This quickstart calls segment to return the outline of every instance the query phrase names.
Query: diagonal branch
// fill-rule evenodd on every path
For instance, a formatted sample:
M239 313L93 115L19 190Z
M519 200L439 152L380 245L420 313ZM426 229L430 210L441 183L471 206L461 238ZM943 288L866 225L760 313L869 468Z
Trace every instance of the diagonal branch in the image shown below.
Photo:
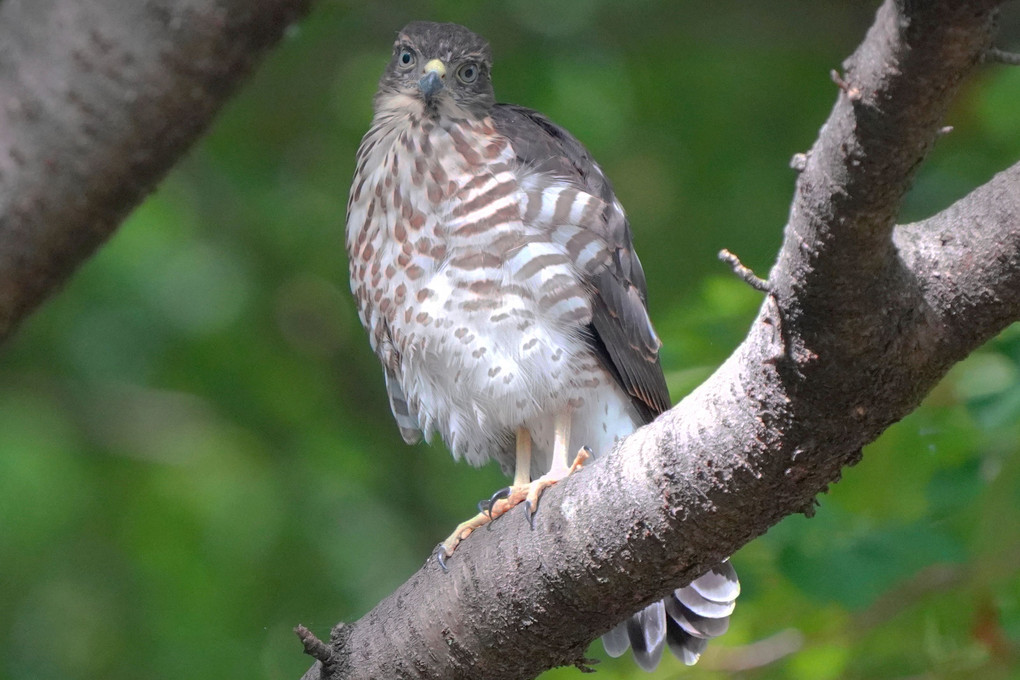
M309 9L312 0L267 0L257 3L234 0L6 0L0 3L0 313L0 341L9 335L26 315L53 293L110 234L208 126L214 115L263 54L281 37L286 27Z
M1020 164L1010 168L947 210L924 222L895 228L894 218L914 173L935 140L951 98L991 44L998 2L886 2L867 36L836 79L842 92L812 151L804 157L782 249L768 280L768 294L745 340L711 378L672 410L619 444L609 456L548 492L534 530L514 512L463 543L445 574L431 562L355 624L334 627L329 647L305 678L531 678L554 665L581 664L588 643L629 614L699 574L789 514L809 510L815 496L859 458L862 447L915 407L950 367L1020 315Z

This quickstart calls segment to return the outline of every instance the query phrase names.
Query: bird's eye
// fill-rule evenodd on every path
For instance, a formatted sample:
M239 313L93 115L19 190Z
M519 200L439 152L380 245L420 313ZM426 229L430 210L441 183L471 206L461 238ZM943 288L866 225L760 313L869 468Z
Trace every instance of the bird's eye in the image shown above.
M399 52L397 62L401 69L408 69L414 65L416 61L415 53L409 48L405 47Z
M458 79L464 83L469 84L477 80L479 72L478 66L474 63L468 63L463 65L458 69L457 74Z

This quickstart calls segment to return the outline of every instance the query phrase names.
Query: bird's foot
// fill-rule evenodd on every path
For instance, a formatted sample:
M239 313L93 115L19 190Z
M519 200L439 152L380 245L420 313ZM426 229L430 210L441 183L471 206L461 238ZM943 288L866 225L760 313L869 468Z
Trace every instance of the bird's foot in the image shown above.
M585 446L578 451L572 464L568 467L562 467L558 469L554 466L550 471L528 485L528 491L524 501L525 513L530 525L534 529L534 517L537 511L540 498L545 490L583 467L583 464L591 458L593 454L589 447Z
M458 525L449 537L437 546L435 553L437 560L445 572L447 568L445 560L451 556L458 545L475 530L490 523L523 501L527 495L530 484L507 487L498 491L489 499L483 500L478 503L479 514Z
M520 503L526 498L530 484L522 484L503 488L494 493L489 499L479 501L478 506L479 511L486 514L492 520L502 515Z
M536 480L529 483L516 485L499 490L489 499L480 501L478 505L479 513L473 517L458 525L449 537L437 546L435 553L437 561L443 570L447 570L446 561L453 553L459 544L477 529L489 523L523 502L529 523L534 529L534 516L537 510L540 497L545 490L581 468L592 457L592 450L584 446L578 452L571 466L552 470Z
M479 512L477 515L459 524L448 538L438 545L435 551L435 555L438 562L443 571L448 571L445 560L451 556L459 543L468 537L474 530L491 522L492 518L488 512Z

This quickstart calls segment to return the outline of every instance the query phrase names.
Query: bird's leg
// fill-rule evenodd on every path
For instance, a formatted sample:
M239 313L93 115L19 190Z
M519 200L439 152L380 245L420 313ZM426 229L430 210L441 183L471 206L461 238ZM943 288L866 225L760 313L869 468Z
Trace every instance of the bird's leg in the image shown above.
M551 469L537 480L530 481L530 469L532 446L530 432L525 428L519 428L517 433L514 484L497 492L489 500L480 502L478 514L457 526L451 535L436 548L436 555L440 566L446 571L445 559L452 555L457 546L475 530L504 514L523 501L527 517L532 526L539 499L545 489L579 469L591 457L591 451L586 447L579 450L571 463L569 457L569 446L571 423L571 413L568 408L556 415L554 423L554 446Z
M530 431L526 428L522 427L517 431L514 487L522 487L526 485L531 481L530 472L532 449L532 443Z
M459 524L450 536L437 547L436 554L441 567L445 570L445 558L450 556L460 542L476 529L487 524L524 500L528 493L530 477L531 448L532 444L529 430L521 426L517 432L516 440L514 485L497 491L489 500L479 502L479 514Z
M532 442L530 432L527 428L522 427L517 430L516 443L515 471L513 485L499 490L488 499L479 502L479 511L488 513L491 519L500 516L518 504L526 498L530 482L530 471L532 447Z
M581 448L570 463L569 445L572 413L569 407L556 414L554 421L554 444L551 467L549 471L530 484L525 501L525 509L529 522L533 525L534 515L537 510L540 497L546 488L553 485L582 467L591 455L591 451L586 447Z

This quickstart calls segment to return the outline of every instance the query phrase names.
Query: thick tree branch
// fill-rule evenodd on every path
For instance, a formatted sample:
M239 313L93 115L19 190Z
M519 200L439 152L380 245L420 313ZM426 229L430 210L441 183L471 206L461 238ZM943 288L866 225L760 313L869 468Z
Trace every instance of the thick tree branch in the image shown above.
M671 411L622 442L610 455L547 493L533 532L524 518L513 512L466 540L449 564L449 574L430 562L358 622L333 629L327 668L316 662L305 678L529 678L554 665L579 663L589 642L633 611L683 584L793 512L809 510L814 497L860 457L861 448L913 409L951 366L1020 315L1020 165L1014 166L944 212L922 223L894 228L894 217L914 172L935 140L951 98L992 42L996 2L926 1L884 3L863 44L846 63L838 100L813 149L804 158L783 246L768 281L769 293L745 341L710 379Z
M19 321L49 295L98 247L206 128L214 114L288 25L306 11L312 0L122 0L4 0L0 6L0 341L13 331Z

